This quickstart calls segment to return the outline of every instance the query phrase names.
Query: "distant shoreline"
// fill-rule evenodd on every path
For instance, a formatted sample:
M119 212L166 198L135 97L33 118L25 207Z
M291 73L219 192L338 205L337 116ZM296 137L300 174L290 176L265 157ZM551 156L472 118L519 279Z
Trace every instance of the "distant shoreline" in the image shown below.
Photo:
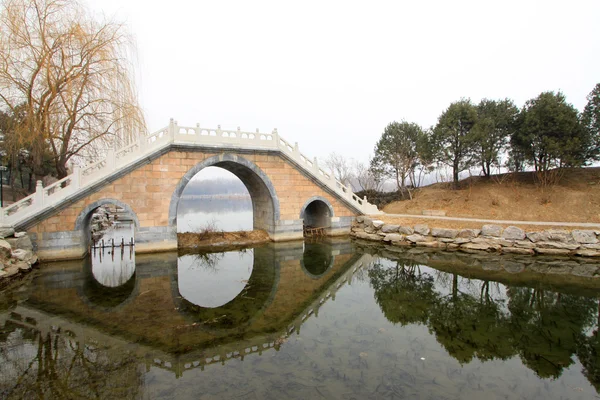
M190 200L209 199L221 199L238 200L242 200L251 199L250 194L216 194L212 195L185 195L180 198L184 200L188 199Z

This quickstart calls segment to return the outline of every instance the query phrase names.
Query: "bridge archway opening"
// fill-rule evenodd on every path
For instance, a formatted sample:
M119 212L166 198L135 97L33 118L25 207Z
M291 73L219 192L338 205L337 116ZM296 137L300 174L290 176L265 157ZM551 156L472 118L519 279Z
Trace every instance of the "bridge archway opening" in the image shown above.
M253 209L251 196L246 186L236 175L222 168L211 166L203 169L194 175L183 191L177 211L177 232L208 232L212 230L227 232L236 231L248 231L253 229Z
M118 200L107 198L91 203L80 213L75 223L75 229L82 233L82 246L90 254L92 274L100 285L107 287L119 287L133 276L135 269L135 236L140 224L137 216L130 206Z
M306 202L301 211L300 217L303 221L303 225L305 233L312 229L319 228L328 231L331 227L331 219L334 215L333 207L331 205L326 199L319 196L316 196L311 198Z
M169 225L176 230L178 226L178 214L185 188L197 173L208 167L219 167L231 173L239 179L245 187L250 197L252 208L252 229L266 231L270 236L274 235L276 222L279 218L279 202L273 185L265 173L252 162L241 156L230 154L222 154L207 159L195 165L182 177L172 196L169 211Z

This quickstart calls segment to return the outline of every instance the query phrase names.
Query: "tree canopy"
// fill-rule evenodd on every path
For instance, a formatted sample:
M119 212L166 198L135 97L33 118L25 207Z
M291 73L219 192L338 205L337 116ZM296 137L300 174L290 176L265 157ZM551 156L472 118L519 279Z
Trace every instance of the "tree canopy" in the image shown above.
M453 103L441 114L435 127L433 136L438 160L442 163L451 167L453 172L453 181L455 185L459 182L459 173L473 166L475 159L474 155L475 139L473 128L477 121L477 109L467 98Z
M19 124L12 125L11 132L31 152L33 172L38 180L46 173L43 168L44 153L50 153L57 178L66 177L68 163L75 157L93 157L110 147L128 142L146 128L138 102L129 58L132 48L130 39L123 25L109 21L96 21L76 0L5 0L0 13L0 108L9 113L20 115Z
M374 156L371 162L371 168L395 179L399 191L404 191L408 189L406 183L409 178L413 187L415 185L413 172L419 164L420 160L419 154L425 135L423 129L417 124L404 121L400 122L393 121L386 127L375 147Z
M572 105L567 103L564 95L560 92L543 92L538 97L528 100L521 111L519 118L519 128L514 132L512 144L520 150L528 163L534 166L536 171L544 173L553 168L567 166L582 166L586 159L586 154L589 144L579 122L578 112Z

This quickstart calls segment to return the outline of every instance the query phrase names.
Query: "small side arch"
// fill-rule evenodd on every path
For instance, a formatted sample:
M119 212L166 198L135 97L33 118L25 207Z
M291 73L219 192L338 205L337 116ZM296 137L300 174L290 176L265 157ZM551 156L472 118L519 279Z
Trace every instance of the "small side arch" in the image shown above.
M139 220L137 215L129 205L119 200L110 198L105 198L96 201L90 204L83 209L78 216L75 222L75 231L78 231L82 233L83 243L84 248L87 249L91 239L90 222L93 211L99 207L105 205L110 204L118 206L124 209L132 218L134 225L134 232L136 235L140 225Z
M331 219L335 216L333 207L327 199L321 196L313 196L307 200L301 209L300 216L305 226L331 228Z

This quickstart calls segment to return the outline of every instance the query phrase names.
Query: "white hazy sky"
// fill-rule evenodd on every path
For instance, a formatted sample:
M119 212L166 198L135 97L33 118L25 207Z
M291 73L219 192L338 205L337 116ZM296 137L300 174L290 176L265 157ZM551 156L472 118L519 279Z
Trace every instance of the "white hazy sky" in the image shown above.
M297 142L305 155L323 158L333 151L365 162L386 125L391 121L404 119L428 127L435 124L438 116L452 102L466 96L476 103L483 98L512 98L518 106L543 91L560 89L572 104L582 111L586 96L600 80L600 0L543 1L515 0L493 1L301 1L209 1L87 0L91 10L127 24L137 43L138 88L150 131L166 126L171 116L182 125L192 126L199 122L202 126L234 129L270 131L275 127L287 141Z

